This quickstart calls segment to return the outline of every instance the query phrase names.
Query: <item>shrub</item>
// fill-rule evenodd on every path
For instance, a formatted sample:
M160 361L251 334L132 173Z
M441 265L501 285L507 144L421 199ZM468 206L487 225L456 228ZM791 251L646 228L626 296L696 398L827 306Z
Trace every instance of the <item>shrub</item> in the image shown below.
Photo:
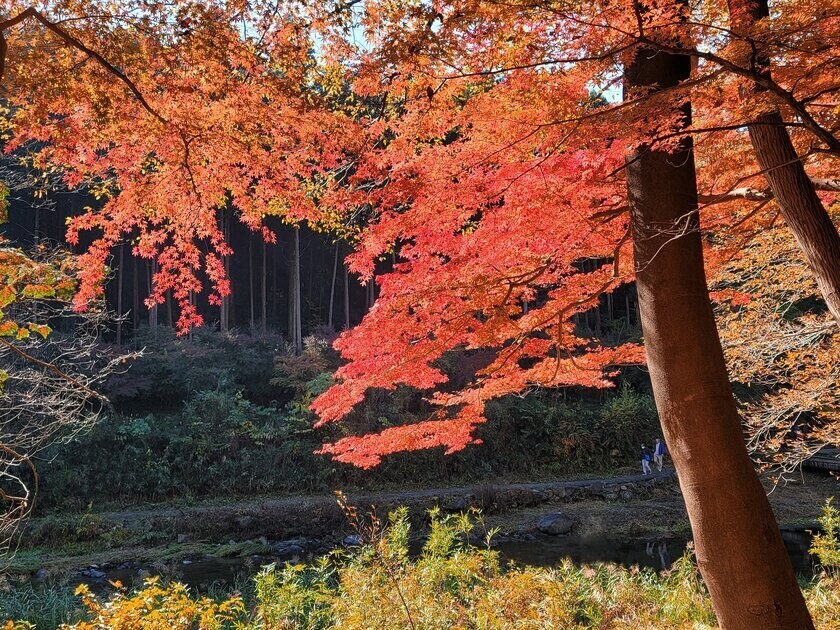
M833 572L840 573L840 510L833 506L833 497L826 501L819 522L822 530L814 535L810 551L818 560L824 570Z
M637 393L625 382L622 386L618 396L609 399L602 407L596 426L600 447L609 450L616 449L626 454L636 454L642 442L652 446L653 439L661 433L657 412L652 397Z
M409 554L410 528L405 508L391 513L388 527L380 527L377 520L354 519L367 544L350 552L336 551L310 565L267 566L256 576L252 600L237 594L213 597L196 595L181 584L164 585L157 579L148 580L135 594L121 592L106 599L95 598L85 586L78 590L87 612L82 616L64 599L64 613L54 607L52 618L37 617L44 598L35 602L31 593L17 597L18 606L8 604L15 598L7 593L0 596L3 614L32 621L43 618L42 630L52 629L51 620L67 621L64 630L186 628L271 630L285 628L341 629L478 627L483 628L655 628L696 629L715 627L715 619L708 595L690 551L665 573L606 564L579 567L568 560L551 569L505 565L493 549L468 543L476 527L473 516L431 514L431 531L418 557ZM804 593L817 628L836 628L840 622L840 580L826 573L805 586ZM31 606L19 605L28 598Z
M246 618L246 610L241 598L234 596L219 603L207 597L193 597L183 584L175 584L165 587L160 584L158 578L148 578L141 589L131 596L119 594L103 602L91 592L85 584L76 589L76 595L80 596L87 610L88 620L61 627L76 630L97 630L105 628L115 630L142 628L146 630L190 630L194 628L205 630L221 630L227 628L241 627Z

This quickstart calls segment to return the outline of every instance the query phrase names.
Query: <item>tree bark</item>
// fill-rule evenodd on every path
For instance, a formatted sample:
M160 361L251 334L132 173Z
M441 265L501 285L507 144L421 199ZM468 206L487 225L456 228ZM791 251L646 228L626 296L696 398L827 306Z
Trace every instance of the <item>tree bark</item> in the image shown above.
M296 354L300 354L302 350L300 273L300 231L296 225L293 229L290 271L289 296L289 334L292 345Z
M335 244L336 245L333 269L329 297L328 316L327 325L331 330L333 326L333 320L334 300L338 265L340 246L340 242Z
M221 296L220 311L220 328L221 332L228 332L230 327L231 294ZM221 216L220 220L223 234L226 243L230 244L229 214L223 209L220 210ZM224 271L227 278L230 278L230 265L229 256L225 255L222 262Z
M119 254L117 292L117 310L116 333L116 344L119 348L122 344L123 306L123 288L124 270L123 266L124 262L124 244L119 244Z
M158 316L158 307L157 303L155 303L149 310L148 318L149 326L154 336L157 336ZM152 258L147 268L148 270L148 295L151 296L153 291L154 277L157 272L157 263L156 259Z
M344 275L344 290L343 294L344 310L344 330L349 330L350 326L350 308L349 285L349 273L345 262L342 266Z
M294 272L295 276L295 334L296 342L295 349L297 354L301 354L303 349L302 334L302 303L300 260L300 227L295 227L295 268Z
M248 264L249 274L249 305L250 309L249 314L249 325L252 332L255 330L256 323L255 318L255 293L253 244L254 240L253 236L253 232L249 232Z
M267 249L265 240L263 237L261 240L261 295L261 329L263 334L265 334L267 326Z
M137 259L136 255L132 255L132 333L136 336L139 324L140 299L139 278L139 271Z
M809 629L813 626L770 506L747 452L709 299L704 269L692 143L687 137L675 155L640 147L628 157L627 176L640 315L651 381L665 437L677 471L694 537L698 565L707 584L720 625L726 630L783 629ZM671 87L690 76L690 58L639 47L625 69L625 91ZM687 125L690 121L690 106L683 106Z
M828 307L836 322L840 325L840 234L817 195L814 184L808 176L792 142L779 111L775 109L757 116L754 124L748 125L749 135L760 167L769 184L784 219L794 236L802 251ZM729 7L733 29L746 32L759 20L769 16L768 0L730 0ZM755 61L766 75L770 75L769 60L762 55Z

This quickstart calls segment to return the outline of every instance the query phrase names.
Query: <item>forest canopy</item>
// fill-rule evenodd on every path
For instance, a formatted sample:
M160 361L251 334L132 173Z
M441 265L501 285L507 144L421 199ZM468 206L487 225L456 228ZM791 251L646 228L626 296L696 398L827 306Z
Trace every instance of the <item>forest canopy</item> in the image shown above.
M788 566L772 514L743 444L740 415L727 370L749 390L746 407L753 443L778 452L791 436L799 458L837 437L836 354L840 316L840 240L835 223L838 211L840 8L833 2L744 0L518 1L504 4L471 0L388 2L171 2L75 0L38 3L5 2L0 17L5 154L27 169L92 198L67 223L67 242L76 248L74 307L85 313L105 291L115 250L149 262L148 308L166 305L182 336L206 322L196 297L205 293L225 332L230 317L232 221L248 229L250 266L255 242L274 243L284 225L292 252L288 329L296 353L303 351L300 255L302 225L346 244L334 249L329 324L340 257L367 288L366 315L351 329L345 278L345 326L335 345L343 358L332 385L311 402L321 424L342 420L372 392L407 386L422 391L433 410L426 419L328 443L319 452L366 469L395 452L438 447L451 454L477 442L489 400L544 388L609 388L625 366L647 363L659 415L688 502L700 560L721 624L741 624L745 614L729 597L731 572L756 624L776 615L779 626L806 627L807 610ZM637 292L642 339L609 338L579 320L632 284ZM454 355L477 358L455 383L442 365ZM775 533L762 564L749 568L760 547L758 531ZM0 292L9 303L27 292L8 281ZM20 337L39 323L0 322ZM713 281L722 335L712 313L708 278ZM743 481L728 495L718 489L730 476ZM696 463L715 457L722 470L709 473ZM708 516L730 510L734 525ZM256 321L251 280L251 322Z

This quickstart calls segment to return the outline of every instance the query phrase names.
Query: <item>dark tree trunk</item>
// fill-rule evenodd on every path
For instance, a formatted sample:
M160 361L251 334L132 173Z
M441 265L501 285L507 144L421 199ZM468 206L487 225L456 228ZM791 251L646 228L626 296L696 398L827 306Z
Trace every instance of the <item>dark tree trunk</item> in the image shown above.
M116 345L121 347L122 341L123 309L123 304L124 256L124 244L120 244L119 249L118 277L117 286L117 311L116 334Z
M133 333L136 334L139 324L140 299L139 276L139 271L137 257L132 254L132 323Z
M339 257L340 247L340 243L336 243L334 262L331 281L329 297L328 315L327 324L328 328L332 329L333 325L333 315L335 291Z
M301 353L303 348L302 335L302 303L300 261L300 227L295 228L295 265L294 269L295 283L295 297L294 301L295 307L295 350L297 354Z
M249 232L248 264L249 276L249 325L252 332L255 328L256 324L255 315L255 290L254 267L253 242L254 243L253 232Z
M767 498L748 455L709 299L704 270L692 145L686 138L677 155L640 148L628 157L627 176L640 315L653 390L667 443L675 464L693 532L699 568L708 586L720 626L726 630L783 629L809 629L813 626ZM690 58L639 48L625 70L625 88L631 95L635 88L670 87L690 76ZM689 123L690 105L683 110Z
M840 325L840 234L821 202L799 156L796 152L779 111L774 110L759 115L753 124L748 125L749 135L760 167L769 184L785 222L793 233L815 277L818 286L836 322ZM733 29L748 31L755 22L769 15L768 0L730 0L729 5ZM769 75L769 60L760 57L757 61L763 72Z
M350 308L349 285L349 273L346 264L343 264L344 280L344 290L343 294L344 308L344 330L349 330L350 326Z
M296 354L302 353L301 316L300 264L300 231L298 227L293 227L289 282L289 315L288 319L289 327L289 337Z
M227 332L230 327L230 314L232 294L221 296L220 311L220 328L222 332ZM229 214L223 208L221 211L221 223L222 230L226 243L230 244L230 231ZM226 277L230 279L230 257L225 255L222 262Z
M155 336L157 334L158 316L158 306L156 302L149 310L148 318L149 326ZM153 291L154 276L157 271L157 261L153 258L150 262L148 268L148 295L151 296Z
M366 286L366 306L368 311L372 308L375 302L375 273L368 282Z
M260 241L262 242L261 251L262 255L261 260L261 324L262 332L266 333L267 321L267 247L264 238Z
M189 302L194 308L196 304L196 297L194 292L190 290L189 295ZM193 342L193 333L194 327L190 326L188 334L188 339Z

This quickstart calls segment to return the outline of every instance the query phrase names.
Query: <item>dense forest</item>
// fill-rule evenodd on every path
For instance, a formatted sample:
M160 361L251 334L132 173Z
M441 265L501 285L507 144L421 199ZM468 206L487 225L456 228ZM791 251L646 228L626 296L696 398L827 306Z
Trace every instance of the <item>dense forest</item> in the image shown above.
M835 175L840 148L840 11L831 3L793 0L447 1L60 0L32 3L6 0L0 10L0 550L8 562L0 577L0 616L10 630L21 628L554 627L834 628L840 608L840 515L833 503L840 460L840 179Z
M484 436L487 447L442 460L439 453L399 455L375 474L357 472L345 465L337 467L313 452L327 439L377 430L423 417L432 410L415 391L371 396L364 409L339 429L311 431L315 418L306 405L329 384L340 357L328 346L342 328L356 324L370 306L368 289L336 262L336 249L347 245L306 229L300 229L301 350L295 348L294 313L295 228L276 226L279 237L272 245L255 241L248 231L234 222L230 237L233 250L227 270L238 290L225 299L227 326L222 326L222 307L208 304L204 295L195 299L208 324L180 339L173 325L173 299L152 310L145 306L153 264L115 252L103 297L112 315L105 328L98 331L97 352L116 355L125 350L135 353L128 369L117 372L101 385L114 410L90 432L77 438L71 450L61 444L41 456L38 513L55 509L78 510L92 504L185 497L238 496L270 492L328 491L335 487L397 487L422 475L424 483L458 483L621 468L635 462L639 439L652 443L659 430L647 376L637 368L629 369L618 392L544 391L523 400L512 396L496 405ZM9 241L27 249L73 248L64 241L65 220L89 199L80 194L55 194L55 198L12 199L4 232ZM635 291L632 284L604 297L598 307L580 314L578 325L605 339L630 340L640 337ZM446 363L454 383L466 382L483 358L456 352ZM72 333L72 319L56 322L58 336L63 324Z

